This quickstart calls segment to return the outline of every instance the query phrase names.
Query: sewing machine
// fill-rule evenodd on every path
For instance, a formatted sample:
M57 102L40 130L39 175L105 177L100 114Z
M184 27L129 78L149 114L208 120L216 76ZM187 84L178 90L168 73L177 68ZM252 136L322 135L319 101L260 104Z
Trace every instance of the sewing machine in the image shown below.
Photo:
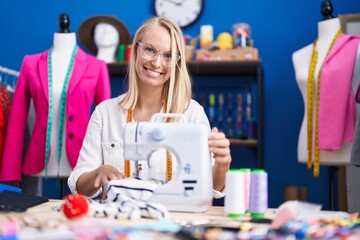
M135 161L149 159L151 153L156 150L163 148L169 149L175 156L178 161L178 169L172 180L165 184L159 186L155 191L154 195L150 201L158 202L164 204L169 211L200 212L206 211L211 204L213 194L212 189L212 177L211 160L208 142L209 131L206 125L201 123L188 123L183 115L179 114L155 114L152 118L150 122L133 122L126 124L124 132L124 158ZM181 122L170 122L168 123L156 121L160 117L178 117L184 120Z

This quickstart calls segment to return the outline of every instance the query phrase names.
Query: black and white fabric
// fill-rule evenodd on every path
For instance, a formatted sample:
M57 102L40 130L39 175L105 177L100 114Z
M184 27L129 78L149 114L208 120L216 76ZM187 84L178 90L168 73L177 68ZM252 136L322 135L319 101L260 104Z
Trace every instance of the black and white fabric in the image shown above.
M153 195L155 189L160 185L155 181L146 181L139 178L123 178L125 179L114 180L110 181L106 192L106 200L89 199L89 207L88 216L99 217L103 217L117 219L121 218L134 219L144 218L161 219L168 219L169 213L165 206L159 203L149 201ZM54 206L54 209L61 211L61 205Z

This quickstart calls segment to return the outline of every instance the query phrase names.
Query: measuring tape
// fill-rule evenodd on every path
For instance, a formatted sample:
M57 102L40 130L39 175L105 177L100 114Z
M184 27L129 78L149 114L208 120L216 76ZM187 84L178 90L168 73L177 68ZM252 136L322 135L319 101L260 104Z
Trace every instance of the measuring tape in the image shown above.
M172 178L172 174L173 170L172 165L172 154L170 151L166 150L166 182L170 181ZM124 160L124 176L126 177L130 177L130 160ZM127 118L127 123L132 122L133 118L133 110L129 108ZM170 122L170 118L166 118L166 123ZM166 101L164 105L164 109L166 112Z
M312 141L313 134L312 130L313 126L313 100L314 82L315 68L317 63L317 59L318 53L316 47L317 41L314 41L314 47L313 52L310 64L308 84L308 94L312 94L308 96L308 138L308 160L307 165L309 169L312 164L312 150L313 146ZM315 99L316 100L315 107L316 107L315 114L315 131L314 154L314 163L313 176L319 176L320 162L320 151L318 147L318 120L319 110L320 90L321 70L322 72L323 65L327 57L335 42L342 32L340 28L335 35L330 45L323 62L320 69L317 80L316 92Z

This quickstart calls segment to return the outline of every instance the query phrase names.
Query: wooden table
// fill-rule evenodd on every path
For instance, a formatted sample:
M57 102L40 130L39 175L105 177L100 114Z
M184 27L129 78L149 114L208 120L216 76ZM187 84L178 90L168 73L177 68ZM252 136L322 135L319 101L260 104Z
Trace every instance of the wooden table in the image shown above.
M134 225L154 223L159 222L153 219L138 219L134 220L120 219L116 219L94 218L88 217L72 220L68 220L63 213L53 210L52 207L60 201L58 200L50 200L50 201L28 209L26 212L19 213L15 212L1 213L0 216L0 223L9 222L16 222L20 228L20 232L26 233L28 235L34 234L34 238L23 238L26 239L31 239L42 238L45 234L47 239L78 239L70 235L74 225L75 227L80 229L84 224L84 219L87 219L84 229L88 229L91 224L95 226L120 226L125 228L134 226ZM201 225L239 229L242 224L250 219L248 216L235 220L226 217L223 207L211 207L208 211L201 213L170 212L170 223L174 223L180 225L186 225L199 226ZM269 209L265 216L267 218L271 218L274 214L274 210ZM171 239L168 234L164 239ZM57 235L61 234L62 238L57 237ZM43 235L35 235L40 233Z
M22 213L11 212L5 213L0 213L0 233L4 231L3 226L6 223L13 222L18 228L17 233L17 239L24 240L40 240L38 239L55 240L104 239L103 235L109 232L117 234L124 232L127 234L132 232L138 234L146 234L139 237L130 239L154 239L158 240L183 239L174 233L179 231L181 225L183 227L181 233L190 228L197 228L201 229L201 226L210 227L210 231L214 229L219 229L224 230L233 229L229 232L240 234L247 232L243 229L251 225L251 229L259 230L267 234L270 229L270 224L249 223L250 217L246 215L239 219L231 219L225 216L224 207L210 207L208 211L201 213L170 212L170 217L169 221L161 221L143 218L134 220L84 217L73 220L68 220L63 213L52 209L55 204L59 204L59 200L50 200L49 202L33 207ZM360 239L360 226L358 232L356 229L352 232L352 236L342 237L342 239ZM265 219L273 219L277 209L268 209L265 215ZM322 216L330 216L340 212L326 211L321 211ZM119 238L109 238L112 239L128 239L128 234ZM163 230L178 229L171 232ZM237 238L225 238L228 239L239 239ZM208 239L217 239L215 238L205 238Z

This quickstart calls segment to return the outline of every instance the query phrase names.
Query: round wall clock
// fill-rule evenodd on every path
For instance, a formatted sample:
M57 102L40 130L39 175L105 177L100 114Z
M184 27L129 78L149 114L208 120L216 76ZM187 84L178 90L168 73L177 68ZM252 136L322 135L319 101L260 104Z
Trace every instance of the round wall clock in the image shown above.
M197 20L202 12L204 5L204 0L154 0L154 4L155 12L157 16L164 16L172 18L180 27L184 27L188 26Z

